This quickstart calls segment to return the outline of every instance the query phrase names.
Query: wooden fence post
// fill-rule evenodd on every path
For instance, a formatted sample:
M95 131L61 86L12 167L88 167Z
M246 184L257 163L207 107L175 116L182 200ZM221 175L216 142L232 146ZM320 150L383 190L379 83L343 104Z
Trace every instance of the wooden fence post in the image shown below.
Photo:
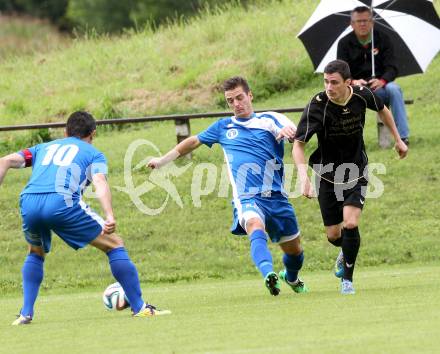
M379 146L383 149L389 148L394 144L394 140L392 137L390 130L384 124L380 119L378 113L376 116L377 121L378 141ZM407 105L413 104L415 100L411 99L408 99L403 102Z
M177 143L179 143L190 136L190 123L189 119L175 119L175 126L177 141ZM185 156L186 158L191 159L191 153L190 153Z
M376 116L377 119L377 123L378 141L380 148L385 149L390 148L392 145L393 141L391 133L387 126L380 120L379 115Z

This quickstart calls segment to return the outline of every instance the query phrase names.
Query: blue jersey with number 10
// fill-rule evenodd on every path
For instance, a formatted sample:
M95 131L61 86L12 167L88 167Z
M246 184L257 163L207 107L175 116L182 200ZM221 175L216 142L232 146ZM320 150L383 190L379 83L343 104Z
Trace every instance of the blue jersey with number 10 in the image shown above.
M107 174L107 164L104 155L89 143L75 137L68 137L37 145L19 152L25 159L26 167L31 165L33 169L31 177L23 191L22 194L56 193L69 196L74 200L79 200L84 190L90 183L94 174L99 173Z

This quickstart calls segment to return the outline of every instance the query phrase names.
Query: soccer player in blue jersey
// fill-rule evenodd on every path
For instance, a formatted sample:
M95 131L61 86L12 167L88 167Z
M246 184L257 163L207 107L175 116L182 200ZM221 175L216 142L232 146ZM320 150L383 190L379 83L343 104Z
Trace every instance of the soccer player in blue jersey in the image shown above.
M368 180L368 162L363 137L366 109L370 109L378 113L380 118L390 130L396 142L395 148L401 159L407 155L408 148L399 135L391 113L378 96L369 87L351 86L351 74L348 64L340 59L328 63L324 70L324 81L325 91L316 94L305 108L296 132L293 153L298 169L303 195L310 198L317 194L319 204L328 240L333 245L341 248L335 267L335 275L341 279L341 293L345 295L354 294L353 274L360 245L360 233L358 227L366 196ZM311 183L307 173L308 168L305 162L305 146L314 134L317 134L318 148L310 155L309 164L316 173L316 189Z
M72 114L67 121L66 138L37 145L19 152L11 154L0 159L0 185L9 168L33 167L32 174L20 197L20 208L23 221L24 236L29 246L29 253L26 258L22 269L23 291L24 301L18 317L12 324L17 325L30 324L34 315L34 306L43 277L44 260L51 247L51 232L53 231L71 247L76 250L90 244L107 254L112 274L122 286L129 301L134 317L144 317L171 313L165 310L159 310L143 301L137 270L128 255L121 238L114 233L116 225L112 207L110 189L106 179L107 165L104 155L92 146L96 131L96 122L89 113L80 111ZM91 182L94 186L105 216L105 220L94 212L81 198L84 190Z
M160 168L165 164L189 153L203 144L210 147L215 143L220 144L223 149L233 191L233 224L231 230L233 234L249 236L251 258L263 276L265 284L271 295L277 296L280 291L279 277L297 293L307 293L307 287L297 275L302 266L304 257L299 235L300 233L294 210L289 202L283 189L283 169L284 139L293 139L297 127L285 116L275 112L254 113L252 105L253 95L246 80L241 77L233 77L223 83L224 94L227 103L234 113L232 117L220 119L198 135L187 138L162 157L151 159L147 165L151 168ZM273 242L278 243L284 253L283 260L285 267L279 274L274 273L272 257L267 244L268 237Z

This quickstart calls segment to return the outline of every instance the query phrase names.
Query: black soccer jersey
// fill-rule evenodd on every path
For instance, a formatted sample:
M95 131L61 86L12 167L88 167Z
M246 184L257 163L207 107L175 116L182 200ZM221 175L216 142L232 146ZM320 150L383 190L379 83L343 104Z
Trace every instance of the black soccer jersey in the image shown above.
M383 101L367 87L351 86L352 92L345 105L339 105L330 100L325 92L321 92L314 96L309 104L305 108L297 128L295 139L302 142L308 142L316 132L318 141L318 148L310 155L309 164L317 174L333 182L345 182L354 178L358 178L365 174L368 161L363 140L366 107L377 112L384 108Z

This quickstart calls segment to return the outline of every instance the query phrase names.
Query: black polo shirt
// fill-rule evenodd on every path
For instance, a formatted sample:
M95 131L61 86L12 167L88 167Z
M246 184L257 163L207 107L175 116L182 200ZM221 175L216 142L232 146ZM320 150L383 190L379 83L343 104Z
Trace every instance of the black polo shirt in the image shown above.
M310 102L305 108L297 128L295 139L302 142L308 142L313 135L317 133L318 147L311 155L309 159L309 164L317 174L332 182L345 182L365 175L368 161L363 140L363 130L365 123L365 114L367 108L377 111L384 109L383 101L367 87L351 86L352 92L345 104L341 105L330 100L324 91L314 96ZM342 175L335 171L345 171ZM338 168L341 164L347 164ZM343 167L351 168L351 171Z

